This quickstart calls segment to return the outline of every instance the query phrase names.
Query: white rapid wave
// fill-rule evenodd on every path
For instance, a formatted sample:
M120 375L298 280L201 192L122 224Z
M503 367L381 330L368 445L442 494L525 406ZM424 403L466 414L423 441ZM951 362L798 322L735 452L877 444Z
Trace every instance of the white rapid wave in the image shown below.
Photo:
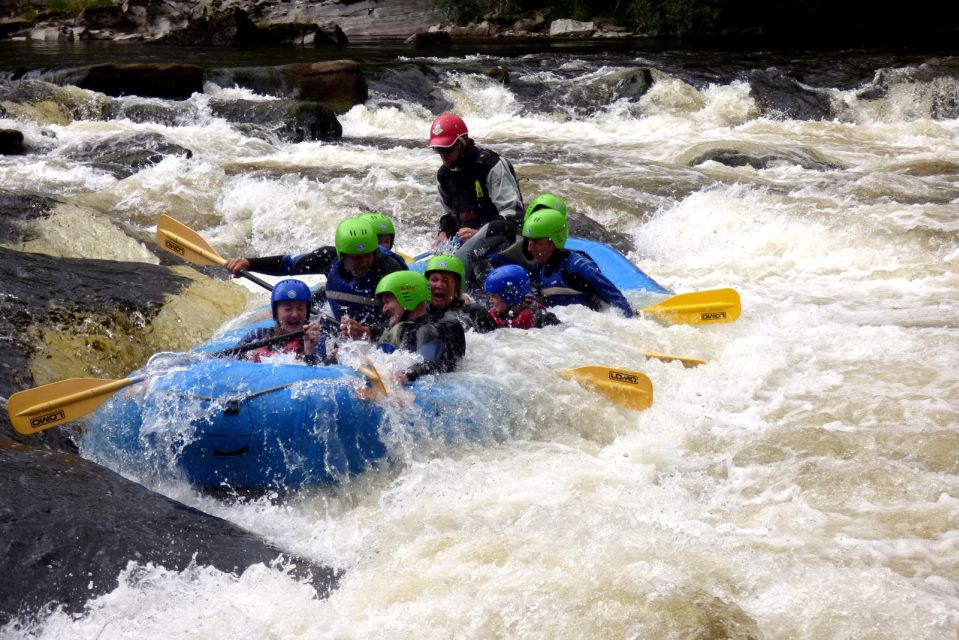
M498 436L485 442L396 449L396 462L338 486L233 503L201 495L182 483L164 482L156 490L257 532L286 552L345 571L338 588L324 599L280 564L231 575L198 565L179 572L132 562L112 592L92 600L79 616L58 611L2 629L6 638L782 638L955 638L959 632L959 175L959 120L931 118L929 104L906 105L926 94L897 85L884 97L868 101L847 90L833 92L847 108L834 122L765 118L744 81L697 86L662 73L657 85L637 104L613 103L587 117L524 111L510 88L476 75L450 79L444 95L464 114L474 138L515 159L526 199L546 190L636 243L630 257L654 278L678 292L733 286L743 297L743 317L730 325L670 326L577 308L558 309L563 325L539 331L470 335L461 374L470 380L496 379L515 394L492 411ZM197 224L224 254L301 252L330 241L340 218L374 208L395 216L399 248L412 254L427 248L438 213L434 183L437 160L424 146L431 114L418 105L395 102L358 106L342 116L343 143L278 143L248 138L214 118L196 127L150 125L195 152L191 159L172 158L120 181L43 158L0 166L0 186L17 187L36 179L69 195L94 191L116 215L146 225L163 210ZM559 377L555 370L588 362L644 370L654 382L655 404L642 413L625 410ZM693 159L726 148L775 159L759 166ZM694 369L643 359L644 349L705 358L709 363ZM129 132L140 125L119 122L64 125L56 133L66 141L102 126Z

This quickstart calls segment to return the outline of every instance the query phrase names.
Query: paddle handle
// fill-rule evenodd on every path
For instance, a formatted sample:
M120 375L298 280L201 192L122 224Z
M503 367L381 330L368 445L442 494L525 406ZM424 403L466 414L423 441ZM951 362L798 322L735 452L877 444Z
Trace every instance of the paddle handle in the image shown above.
M270 284L263 280L253 275L249 272L245 270L241 270L237 272L237 276L238 275L245 278L269 291L272 291L274 287Z
M212 354L215 357L224 357L236 355L240 353L287 340L292 340L303 336L305 331L299 330L290 333L282 334L258 340L217 351Z

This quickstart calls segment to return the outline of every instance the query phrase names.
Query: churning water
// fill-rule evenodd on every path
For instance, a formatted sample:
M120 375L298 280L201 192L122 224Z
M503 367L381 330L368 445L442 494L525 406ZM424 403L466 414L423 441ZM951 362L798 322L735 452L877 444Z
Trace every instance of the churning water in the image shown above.
M0 126L20 126L41 154L0 159L0 188L53 193L144 228L165 212L199 229L223 255L298 253L332 241L334 226L345 216L376 209L395 218L400 249L412 255L428 248L439 212L433 177L439 161L424 146L431 117L444 108L463 114L475 139L514 161L527 199L547 190L635 244L630 259L676 293L731 286L742 294L743 316L733 325L671 326L576 308L559 308L562 327L470 336L461 376L504 384L512 395L490 411L490 439L444 445L396 446L396 463L345 483L274 500L220 501L171 481L155 489L257 532L286 551L346 571L337 591L324 600L281 567L255 566L236 576L199 565L178 573L132 561L113 592L93 600L79 617L60 613L2 630L5 637L105 638L955 638L959 630L959 73L954 57L912 62L838 52L791 62L645 54L533 54L511 57L397 59L370 72L371 99L341 116L342 141L289 144L244 134L208 110L212 95L270 99L224 82L180 105L181 122L83 121L44 127L0 119ZM98 138L151 131L193 151L121 179L70 160L71 151ZM638 414L561 379L555 369L591 363L643 370L656 387L653 407ZM709 364L693 369L642 358L644 349L704 358ZM136 252L114 239L97 248L98 256L130 258ZM651 69L652 88L633 96L639 68ZM494 65L510 70L505 86L483 72ZM85 234L63 233L64 255Z

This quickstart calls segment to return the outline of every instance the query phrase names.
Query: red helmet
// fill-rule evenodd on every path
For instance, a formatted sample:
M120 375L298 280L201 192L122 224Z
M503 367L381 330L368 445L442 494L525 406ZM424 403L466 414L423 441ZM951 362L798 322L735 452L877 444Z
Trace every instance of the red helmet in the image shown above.
M430 129L429 147L451 147L459 138L468 134L468 129L463 119L456 115L451 113L444 113L437 117L433 122Z

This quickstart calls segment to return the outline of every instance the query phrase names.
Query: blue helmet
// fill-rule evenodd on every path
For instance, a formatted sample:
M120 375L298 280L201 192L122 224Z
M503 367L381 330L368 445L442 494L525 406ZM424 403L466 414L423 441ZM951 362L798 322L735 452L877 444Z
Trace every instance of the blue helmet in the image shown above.
M277 283L274 287L271 294L271 303L273 318L275 322L277 319L277 305L281 302L302 301L307 303L307 319L309 319L312 300L312 292L306 283L296 279L286 279Z
M500 295L508 306L516 305L532 292L532 284L526 270L521 266L513 264L495 268L487 276L484 287L486 292Z

